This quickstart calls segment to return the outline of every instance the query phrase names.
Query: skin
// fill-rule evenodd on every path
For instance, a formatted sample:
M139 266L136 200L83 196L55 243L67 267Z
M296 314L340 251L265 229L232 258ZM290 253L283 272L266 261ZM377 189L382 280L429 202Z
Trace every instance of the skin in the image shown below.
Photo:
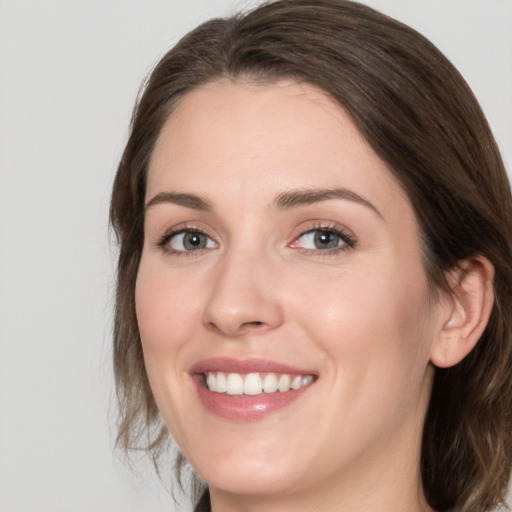
M151 159L147 185L147 203L160 193L175 192L198 195L209 202L209 211L164 200L146 208L145 242L136 285L136 308L148 375L161 415L190 463L209 485L214 511L373 511L414 512L431 510L424 498L419 475L421 433L433 378L432 355L450 365L443 328L453 328L453 314L462 311L452 299L432 300L423 264L418 226L409 199L339 105L313 86L284 81L268 85L222 80L197 88L186 96L164 126ZM210 413L199 399L189 368L209 357L260 358L310 370L318 378L297 401L257 421L231 421ZM276 198L289 191L343 188L363 199L333 198L283 208ZM340 228L354 240L353 247L341 240L336 251L316 247L304 233L317 229ZM205 249L185 251L178 236L163 238L172 230L198 229L208 237Z

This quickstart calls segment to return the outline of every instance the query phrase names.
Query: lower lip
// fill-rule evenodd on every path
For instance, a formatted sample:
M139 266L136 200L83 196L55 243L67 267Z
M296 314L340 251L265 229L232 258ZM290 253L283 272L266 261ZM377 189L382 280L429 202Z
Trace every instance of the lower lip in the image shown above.
M203 376L195 375L194 379L200 400L209 411L217 416L233 421L253 421L262 419L270 414L291 404L301 396L309 389L310 385L294 390L256 395L229 395L225 393L219 393L210 391L202 384L203 380Z

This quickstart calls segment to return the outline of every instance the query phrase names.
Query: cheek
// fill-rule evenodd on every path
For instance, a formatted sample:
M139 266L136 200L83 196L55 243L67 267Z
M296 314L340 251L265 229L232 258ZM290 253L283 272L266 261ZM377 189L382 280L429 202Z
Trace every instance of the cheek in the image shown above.
M193 293L195 286L184 286L163 267L161 263L143 255L137 278L135 294L136 311L146 370L153 394L163 419L171 429L180 419L176 411L183 410L181 394L172 391L190 385L185 363L188 348L187 343L193 336L198 323L195 315L197 295Z
M153 394L161 415L177 442L186 444L185 428L179 425L187 424L183 417L183 412L187 410L182 393L175 393L176 389L188 389L191 384L184 369L187 366L183 362L187 355L187 343L192 337L197 325L195 298L194 287L184 285L168 274L159 262L143 255L137 277L135 296L136 311L146 370Z
M323 355L325 381L330 407L320 407L315 413L316 420L315 431L319 438L335 440L342 448L343 440L350 439L350 447L344 455L357 457L369 442L375 448L398 432L404 433L411 424L419 425L422 419L422 412L427 405L431 379L428 360L430 336L420 319L428 315L428 288L421 264L417 268L412 266L404 273L400 264L395 267L379 265L376 260L372 265L364 264L365 271L352 268L350 272L329 272L329 276L320 274L295 276L294 286L289 280L290 290L286 299L289 305L288 316L297 320L306 339L311 340ZM335 465L340 455L330 444L324 457Z
M188 331L192 329L196 322L192 322L191 317L195 307L194 302L197 298L192 286L183 286L180 280L172 279L164 269L152 260L143 256L137 278L135 294L135 300L138 325L145 354L156 352L174 351L180 344L185 343Z
M299 282L289 297L295 308L295 317L300 318L311 339L321 346L330 359L342 370L345 376L366 372L388 380L390 375L401 375L404 379L427 365L432 331L429 327L429 290L423 270L420 264L405 267L398 265L385 267L376 265L366 267L364 272L348 272Z

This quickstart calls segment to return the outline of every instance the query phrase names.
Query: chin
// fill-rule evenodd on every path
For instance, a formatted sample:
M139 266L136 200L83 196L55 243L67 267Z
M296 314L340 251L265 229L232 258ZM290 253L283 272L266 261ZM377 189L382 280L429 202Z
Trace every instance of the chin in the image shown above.
M276 450L268 450L266 457L264 447L246 444L245 448L235 447L228 449L214 449L210 451L203 451L200 456L196 457L192 454L189 459L194 469L209 486L227 493L243 495L266 496L284 494L290 491L300 479L300 461L291 456L276 456Z
M258 465L245 464L237 467L229 464L221 464L217 467L217 471L208 471L200 475L207 483L209 487L230 494L239 495L265 497L283 495L289 493L295 487L296 481L291 473L277 471L275 467Z

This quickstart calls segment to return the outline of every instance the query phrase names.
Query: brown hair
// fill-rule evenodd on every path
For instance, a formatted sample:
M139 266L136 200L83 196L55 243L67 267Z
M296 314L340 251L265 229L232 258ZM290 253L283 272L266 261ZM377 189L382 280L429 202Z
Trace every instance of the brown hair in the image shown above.
M120 243L114 334L114 365L120 410L118 444L126 450L142 445L155 456L164 445L169 433L160 422L145 370L134 304L134 289L143 243L145 185L148 163L161 127L180 99L196 86L224 77L242 77L265 83L285 77L312 84L329 93L350 115L362 134L396 177L413 204L423 239L426 271L434 290L446 289L445 275L462 260L484 254L495 266L495 305L485 332L476 347L458 366L436 370L432 395L424 429L421 466L424 491L431 506L441 512L453 507L465 512L485 512L503 501L509 477L512 454L512 344L512 200L504 165L485 118L471 90L450 62L427 40L412 29L361 4L345 0L278 0L231 18L210 20L189 33L161 59L149 78L133 114L131 132L115 178L111 207L111 222Z

